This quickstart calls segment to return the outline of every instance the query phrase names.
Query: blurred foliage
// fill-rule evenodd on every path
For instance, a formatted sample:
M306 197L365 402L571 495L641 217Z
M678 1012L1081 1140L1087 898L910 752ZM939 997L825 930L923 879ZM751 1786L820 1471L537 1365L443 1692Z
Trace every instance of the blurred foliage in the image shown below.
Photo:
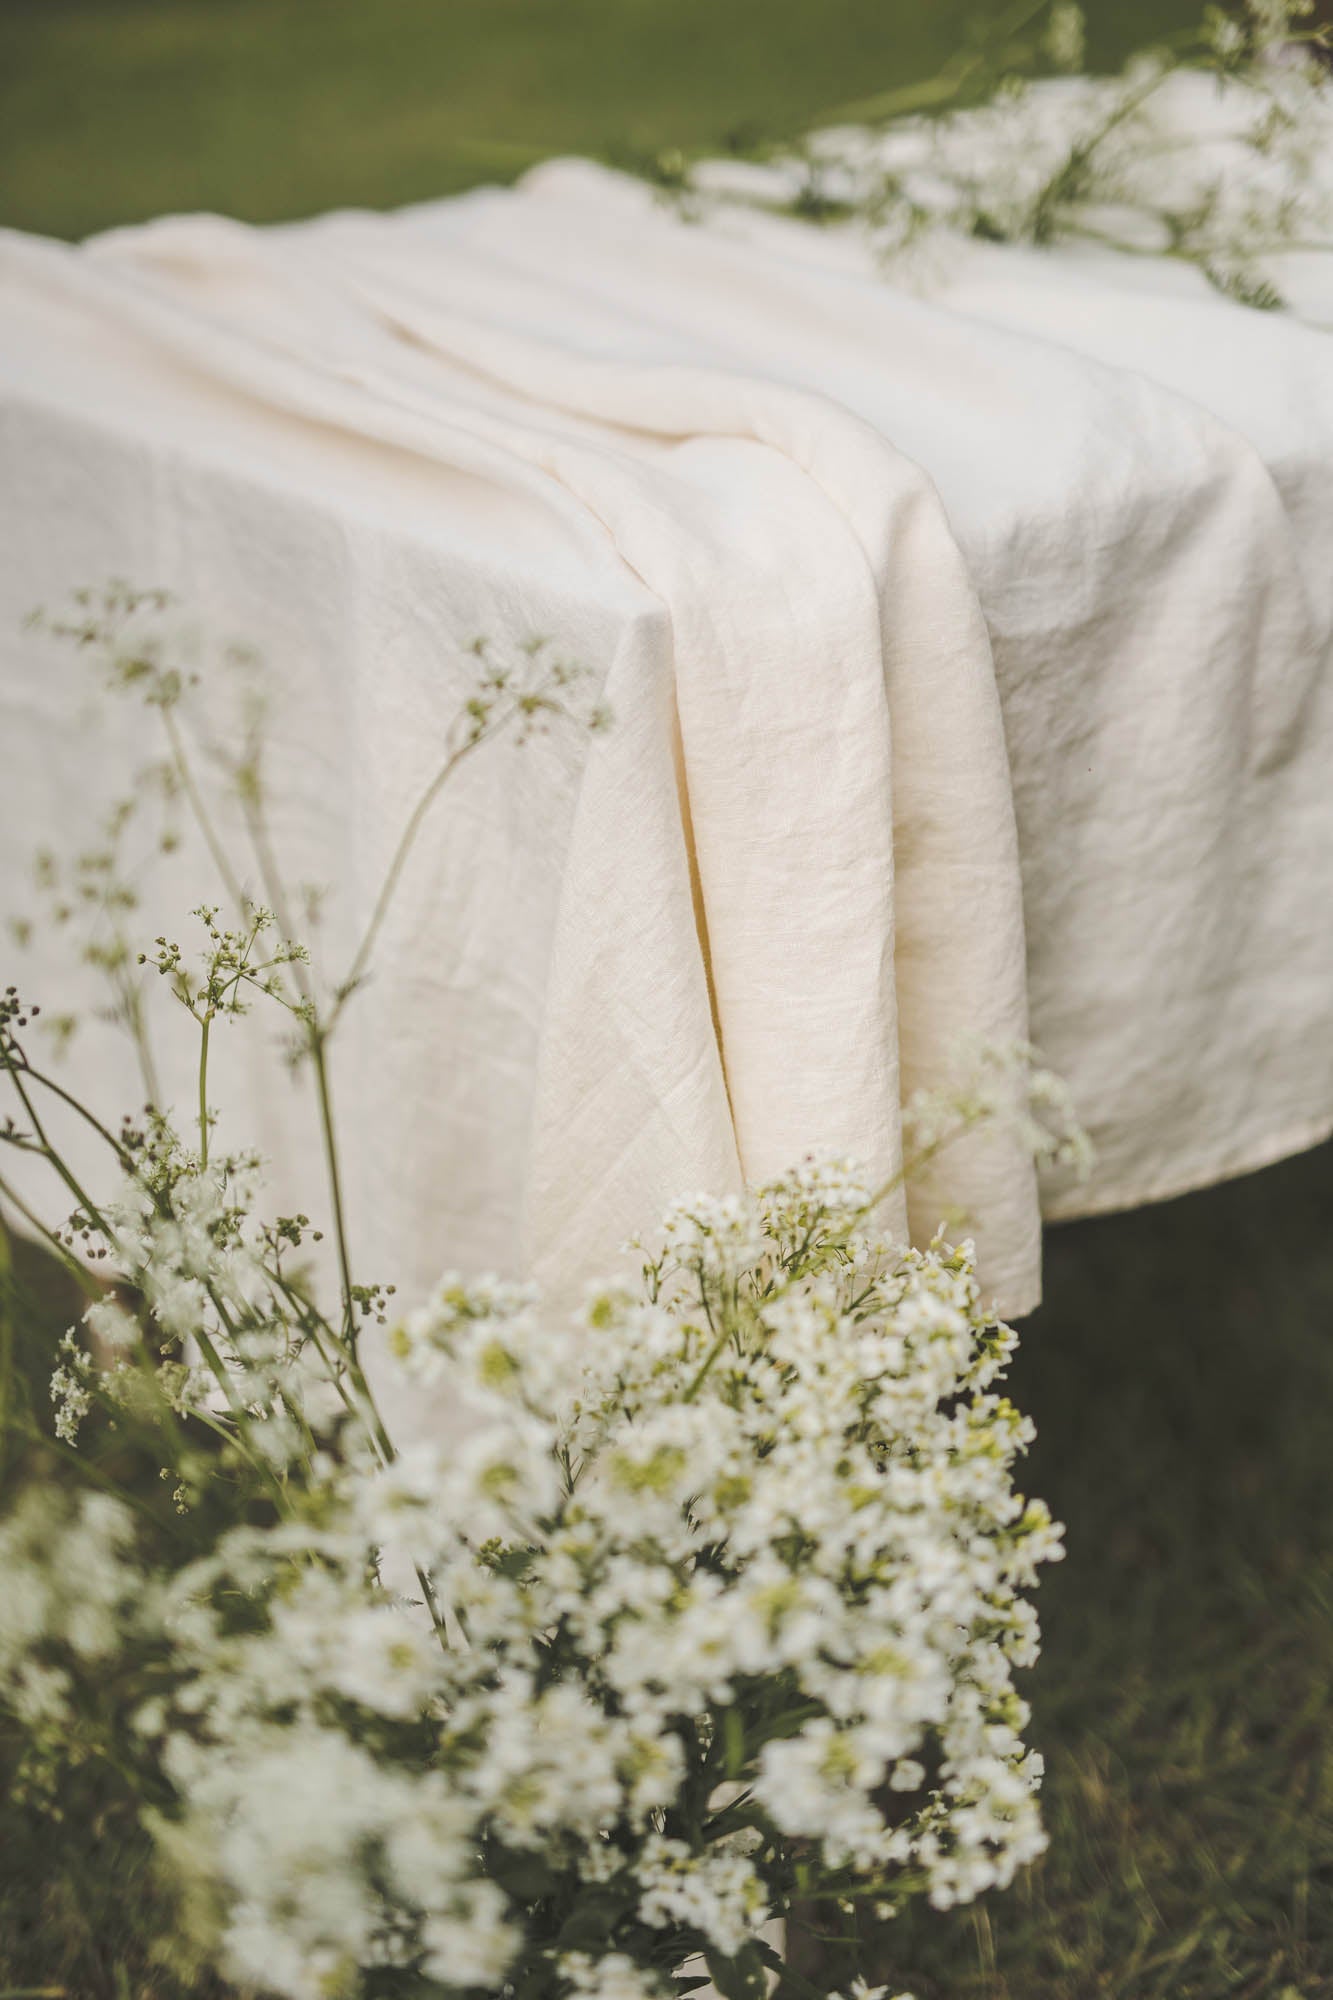
M153 1846L126 1803L124 1789L97 1759L80 1767L63 1797L58 1823L23 1800L13 1781L20 1744L4 1726L0 1731L0 1997L40 1994L67 2000L182 2000L177 1984L146 1953L141 1940L153 1932L145 1910L164 1899L153 1870ZM54 1260L23 1240L8 1238L0 1224L0 1392L7 1421L0 1434L7 1455L0 1469L0 1509L25 1480L100 1480L159 1500L158 1470L100 1421L90 1425L80 1450L86 1473L69 1463L73 1455L52 1436L48 1387L57 1341L83 1311L83 1297ZM26 1984L34 1961L42 1967L42 1986ZM189 2000L209 2000L218 1990L210 1982Z

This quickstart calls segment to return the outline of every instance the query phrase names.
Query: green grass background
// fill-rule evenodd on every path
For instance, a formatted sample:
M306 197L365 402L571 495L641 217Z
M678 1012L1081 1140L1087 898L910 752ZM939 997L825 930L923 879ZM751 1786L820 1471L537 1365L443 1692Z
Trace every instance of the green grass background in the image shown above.
M552 152L650 153L665 146L723 142L729 132L788 133L869 92L934 73L977 13L977 0L0 0L0 223L67 237L172 209L210 208L262 221L348 204L391 205L511 174ZM1199 0L1093 0L1092 55L1099 64L1113 61L1154 33L1198 18Z
M1069 1524L1069 1560L1043 1588L1047 1652L1033 1680L1034 1736L1047 1753L1051 1856L1012 1890L971 1913L917 1917L868 1945L866 1968L937 2000L1333 2000L1333 1149L1156 1210L1053 1230L1048 1241L1048 1302L1027 1328L1014 1388L1042 1427L1030 1480ZM0 223L69 237L174 208L210 207L260 221L352 202L382 206L511 175L544 154L572 149L615 157L799 128L850 100L930 74L952 52L972 10L953 0L128 0L0 0ZM1101 0L1091 9L1093 62L1107 66L1150 35L1194 17L1191 1ZM73 1891L63 1906L102 1964L115 1961L112 1912L83 1913Z

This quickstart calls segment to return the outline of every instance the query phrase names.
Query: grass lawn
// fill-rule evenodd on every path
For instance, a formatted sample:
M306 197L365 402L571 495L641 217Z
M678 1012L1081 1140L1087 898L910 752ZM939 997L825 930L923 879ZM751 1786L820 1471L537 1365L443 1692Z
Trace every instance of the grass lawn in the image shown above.
M1065 1227L1048 1237L1048 1302L1027 1329L1013 1390L1042 1426L1030 1480L1069 1525L1069 1558L1042 1589L1047 1651L1030 1689L1048 1768L1049 1860L978 1912L919 1916L870 1943L865 1969L938 2000L1333 2000L1333 1148L1142 1214ZM311 0L0 0L0 223L69 236L172 208L210 207L261 220L347 203L392 204L511 174L549 151L619 154L799 127L852 98L930 73L950 52L972 7L950 0ZM113 1913L99 1911L49 1962L72 2000L148 1991L116 1979ZM1096 0L1093 55L1102 62L1197 11L1190 0ZM0 1881L0 1988L32 1973L5 1950L16 1907ZM39 1379L59 1321L28 1318L26 1367ZM78 1928L77 1883L59 1907Z
M789 133L865 94L934 73L986 0L372 0L0 0L0 223L67 237L168 210L211 208L262 221L348 204L391 205L514 174L552 152L647 153L672 144L722 143L730 131ZM1093 59L1110 62L1162 29L1198 19L1202 0L1091 0Z

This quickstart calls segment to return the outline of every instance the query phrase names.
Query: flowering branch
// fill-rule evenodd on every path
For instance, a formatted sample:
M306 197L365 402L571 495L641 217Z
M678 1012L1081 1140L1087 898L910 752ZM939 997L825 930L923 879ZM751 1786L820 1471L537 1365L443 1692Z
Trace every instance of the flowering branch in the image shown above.
M1195 265L1217 288L1252 306L1275 308L1284 303L1264 263L1277 252L1333 247L1333 196L1321 174L1333 129L1328 63L1333 30L1313 23L1314 0L1245 0L1237 12L1210 5L1199 25L1136 55L1118 78L1075 77L1084 62L1084 16L1072 0L1020 1L930 80L832 110L800 141L754 147L743 186L733 165L672 151L644 169L688 215L741 205L860 230L887 268L905 275L928 246L969 238L1045 246L1082 239L1135 255L1165 256ZM1228 143L1244 153L1251 171L1240 173L1213 136L1181 132L1162 117L1165 85L1184 71L1211 76L1238 104L1238 121Z

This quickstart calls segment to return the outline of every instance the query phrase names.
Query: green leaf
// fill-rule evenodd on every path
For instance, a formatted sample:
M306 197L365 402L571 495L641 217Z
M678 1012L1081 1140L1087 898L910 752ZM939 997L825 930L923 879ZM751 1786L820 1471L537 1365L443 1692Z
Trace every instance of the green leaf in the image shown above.
M725 1768L727 1777L733 1780L739 1777L745 1766L746 1746L746 1735L743 1719L734 1707L729 1707L724 1711L723 1722L725 1753Z
M757 1945L751 1942L734 1958L724 1959L711 1952L706 1953L706 1961L712 1981L723 2000L765 2000L768 1993L767 1973Z
M561 1951L588 1950L594 1951L609 1940L615 1928L633 1901L632 1893L606 1886L597 1885L587 1889L579 1896L561 1928L555 1943Z
M539 1855L525 1852L497 1851L490 1858L489 1871L495 1881L509 1895L520 1902L531 1903L553 1893L559 1885L560 1877Z

